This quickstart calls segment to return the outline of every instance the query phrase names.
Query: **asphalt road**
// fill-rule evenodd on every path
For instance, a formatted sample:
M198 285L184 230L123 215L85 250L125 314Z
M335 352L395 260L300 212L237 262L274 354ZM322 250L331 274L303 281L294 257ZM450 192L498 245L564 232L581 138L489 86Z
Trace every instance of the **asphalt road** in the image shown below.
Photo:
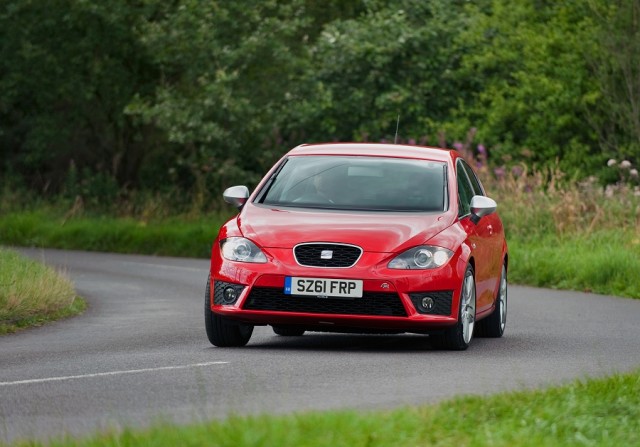
M573 379L631 370L640 366L640 300L512 286L509 291L509 318L504 339L476 339L467 352L433 351L426 336L410 335L382 336L370 335L308 334L300 338L277 337L268 327L257 328L247 348L214 348L205 336L202 307L209 261L48 250L21 250L32 257L63 268L76 283L78 292L89 301L89 311L79 317L0 338L0 440L11 441L20 438L45 438L67 434L89 434L96 430L146 425L162 419L180 423L225 417L230 414L278 413L341 408L372 409L426 403L461 394L479 394L552 385Z

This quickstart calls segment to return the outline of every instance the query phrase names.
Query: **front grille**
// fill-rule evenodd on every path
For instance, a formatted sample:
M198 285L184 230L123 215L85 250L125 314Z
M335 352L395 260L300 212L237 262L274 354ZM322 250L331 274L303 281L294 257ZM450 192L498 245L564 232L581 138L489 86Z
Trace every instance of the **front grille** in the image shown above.
M451 313L452 299L453 291L440 291L438 292L431 292L411 293L410 296L412 302L417 311L422 314L437 315L449 316ZM434 302L433 308L429 310L422 307L422 300L426 297L431 297Z
M362 254L362 248L351 245L323 243L309 243L297 245L294 249L294 254L298 263L303 266L318 267L341 268L347 268L353 266ZM331 259L322 259L323 252L331 255Z
M323 298L295 295L285 295L283 289L277 288L254 287L251 292L243 308L247 310L255 310L327 314L358 315L388 316L403 317L407 316L406 312L398 295L394 293L364 292L362 298Z

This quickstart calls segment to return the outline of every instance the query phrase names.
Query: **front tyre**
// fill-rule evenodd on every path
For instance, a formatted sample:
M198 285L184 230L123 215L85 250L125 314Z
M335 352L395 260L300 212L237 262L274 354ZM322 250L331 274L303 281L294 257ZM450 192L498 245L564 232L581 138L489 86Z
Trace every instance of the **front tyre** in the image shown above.
M470 264L466 269L462 285L459 307L459 314L457 323L440 334L435 334L433 337L435 346L442 349L457 350L466 350L469 346L473 337L474 333L476 313L476 291L473 268Z
M211 311L210 276L207 281L204 306L205 326L207 335L210 343L218 347L238 347L245 346L250 339L253 331L253 326L251 325L234 322L226 318L216 314Z
M498 293L496 299L495 309L490 316L478 322L477 328L479 337L498 338L502 337L506 326L507 312L507 273L506 266L503 265L500 279L500 283Z

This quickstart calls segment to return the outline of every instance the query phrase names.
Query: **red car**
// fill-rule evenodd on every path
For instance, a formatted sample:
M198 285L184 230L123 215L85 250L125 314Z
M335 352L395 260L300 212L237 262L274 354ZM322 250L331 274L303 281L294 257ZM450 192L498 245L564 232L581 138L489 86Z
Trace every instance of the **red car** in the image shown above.
M306 331L372 333L427 333L435 346L446 349L465 350L474 336L501 337L506 325L508 252L502 222L495 211L497 205L486 194L474 171L456 151L403 145L358 143L336 144L301 145L290 151L271 169L251 195L245 186L234 186L224 191L224 199L242 210L223 226L214 242L205 299L206 332L213 346L246 346L256 325L271 325L277 335L300 336Z

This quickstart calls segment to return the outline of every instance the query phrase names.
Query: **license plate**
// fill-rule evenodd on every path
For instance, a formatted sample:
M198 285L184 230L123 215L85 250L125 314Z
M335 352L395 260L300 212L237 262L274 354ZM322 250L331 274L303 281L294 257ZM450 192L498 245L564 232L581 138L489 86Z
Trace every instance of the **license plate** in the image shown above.
M295 277L285 277L285 284L284 293L290 295L304 295L324 297L334 297L361 298L363 295L363 280L331 279Z

